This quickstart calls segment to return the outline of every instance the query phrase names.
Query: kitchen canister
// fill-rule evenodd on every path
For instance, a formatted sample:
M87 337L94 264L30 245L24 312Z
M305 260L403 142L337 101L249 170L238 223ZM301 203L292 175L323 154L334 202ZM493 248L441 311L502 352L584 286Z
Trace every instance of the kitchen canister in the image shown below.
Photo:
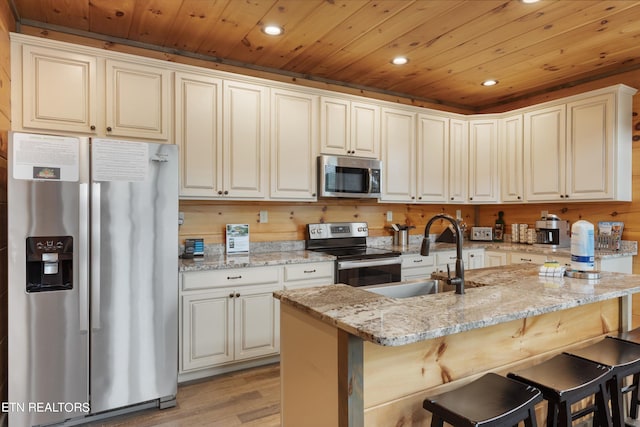
M519 224L512 224L511 227L511 239L512 243L519 243Z
M528 224L519 224L519 243L527 243L527 234Z
M594 238L594 224L584 220L580 220L572 224L571 231L571 269L579 271L591 271L595 269Z

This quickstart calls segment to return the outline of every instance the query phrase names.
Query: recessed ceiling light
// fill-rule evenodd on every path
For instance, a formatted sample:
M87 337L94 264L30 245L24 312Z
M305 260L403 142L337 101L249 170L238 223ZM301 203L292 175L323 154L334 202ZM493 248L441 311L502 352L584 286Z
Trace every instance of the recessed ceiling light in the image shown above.
M523 3L528 4L536 3L540 0L521 0Z
M403 65L409 62L407 58L402 56L398 56L398 57L393 58L391 62L395 65Z
M268 35L275 36L281 35L284 31L283 28L276 25L267 25L263 27L263 32Z
M481 85L486 86L492 86L498 84L498 81L496 80L490 79L481 83Z

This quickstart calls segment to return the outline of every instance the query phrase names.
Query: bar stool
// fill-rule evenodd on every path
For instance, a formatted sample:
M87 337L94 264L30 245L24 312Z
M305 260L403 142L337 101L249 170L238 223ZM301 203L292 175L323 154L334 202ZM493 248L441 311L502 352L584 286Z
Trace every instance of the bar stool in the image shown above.
M615 337L607 337L601 341L584 348L571 350L568 353L582 358L611 368L612 377L608 384L611 401L612 420L615 427L625 427L625 416L622 395L627 391L624 386L623 381L625 377L632 375L636 378L640 373L640 345L632 342L619 339ZM636 401L637 403L637 387L635 387Z
M517 425L520 421L524 421L526 427L536 427L535 404L542 401L542 393L538 389L493 373L489 373L471 382L454 390L430 397L423 401L423 408L431 412L432 416L431 427L442 427L445 422L457 427L471 427L512 426Z
M633 375L632 383L622 389L622 393L625 394L631 392L631 398L629 404L629 417L633 419L638 419L638 410L640 403L639 397L640 383L640 372ZM640 327L629 331L622 332L614 338L619 339L637 344L640 344Z
M580 418L594 411L594 410L571 412L571 405L589 396L595 396L595 414L598 424L594 420L594 424L603 427L611 427L611 419L607 404L608 402L607 383L612 377L611 368L565 353L557 355L546 361L525 369L509 373L509 377L541 389L544 399L548 401L547 427L571 427L573 420Z

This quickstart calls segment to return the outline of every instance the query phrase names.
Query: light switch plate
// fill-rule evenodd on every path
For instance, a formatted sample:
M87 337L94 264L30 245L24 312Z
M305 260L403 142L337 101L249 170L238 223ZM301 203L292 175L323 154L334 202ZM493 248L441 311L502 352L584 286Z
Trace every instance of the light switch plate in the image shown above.
M389 211L386 212L386 220L387 222L391 222L393 219L393 212L389 210Z

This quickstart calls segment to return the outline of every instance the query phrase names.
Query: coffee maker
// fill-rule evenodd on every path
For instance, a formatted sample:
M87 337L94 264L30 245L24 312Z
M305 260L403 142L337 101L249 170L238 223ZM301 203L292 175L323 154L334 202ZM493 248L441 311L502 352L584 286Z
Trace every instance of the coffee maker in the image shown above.
M557 216L553 214L548 214L535 222L536 236L536 241L535 246L547 247L552 249L559 248L566 248L571 246L571 240L569 222L565 220L562 220Z

